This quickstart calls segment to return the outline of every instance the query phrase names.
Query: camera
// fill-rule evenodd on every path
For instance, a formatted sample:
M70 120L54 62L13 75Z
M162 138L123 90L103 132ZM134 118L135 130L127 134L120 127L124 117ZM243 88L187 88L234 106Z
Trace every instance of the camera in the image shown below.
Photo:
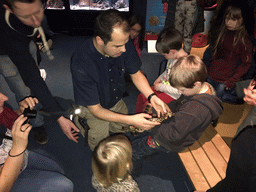
M23 124L23 125L29 123L29 119L35 118L37 114L37 111L36 110L32 110L28 107L29 108L25 108L23 113L24 117L27 117L27 119Z

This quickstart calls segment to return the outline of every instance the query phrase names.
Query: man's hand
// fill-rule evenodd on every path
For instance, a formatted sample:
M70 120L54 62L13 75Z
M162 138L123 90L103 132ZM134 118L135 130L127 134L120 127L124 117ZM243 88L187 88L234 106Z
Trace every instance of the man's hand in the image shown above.
M130 116L131 118L130 124L134 126L143 130L149 130L153 128L155 126L161 124L158 122L153 122L146 119L152 118L152 116L148 114L144 113L140 113L138 114L132 115Z
M71 120L65 118L65 117L62 116L57 120L61 128L64 133L69 139L74 141L74 142L78 143L77 138L78 140L78 132L80 132L80 131Z
M245 102L246 101L248 104L252 105L255 105L256 107L256 89L253 89L255 84L255 82L253 79L247 89L245 87L244 91L245 97L243 98Z
M152 108L153 106L157 113L158 118L159 117L161 116L162 113L162 115L170 111L170 110L167 104L165 103L159 98L155 95L154 94L151 98L150 103L151 101Z
M26 98L19 102L19 109L17 110L16 111L17 114L19 115L23 113L24 109L29 107L31 110L35 107L35 105L39 102L37 98L29 97Z

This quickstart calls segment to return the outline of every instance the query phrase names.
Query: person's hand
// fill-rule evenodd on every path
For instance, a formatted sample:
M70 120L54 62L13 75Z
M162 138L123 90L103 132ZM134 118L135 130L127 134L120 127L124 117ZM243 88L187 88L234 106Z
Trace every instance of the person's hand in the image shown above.
M253 79L248 87L249 88L244 88L244 91L245 97L243 98L245 102L246 102L251 105L255 105L256 107L256 89L253 89L255 85L255 83L254 79Z
M12 127L12 142L13 140L12 149L12 154L19 154L25 150L27 146L28 142L28 136L30 131L32 127L32 125L28 124L23 124L27 119L28 118L23 116L25 115L20 115L15 121Z
M58 120L58 122L61 128L64 133L69 139L74 141L74 142L78 143L77 139L78 139L79 135L78 137L78 132L80 132L80 131L71 120L64 118L66 117L61 116Z
M28 97L19 102L19 109L20 110L16 111L19 115L19 113L23 113L24 109L29 107L31 110L35 107L35 105L39 102L37 98L32 97Z
M157 83L155 84L154 85L154 89L157 91L159 91L159 85L162 83Z
M226 91L227 90L229 90L234 87L235 83L233 80L229 80L225 82Z
M158 77L153 84L155 86L157 84L162 83L162 80Z
M140 114L131 115L131 125L132 125L143 130L149 130L155 126L161 124L158 122L153 122L146 119L148 119L152 118L152 116L148 114L144 113L138 113Z
M155 95L154 94L151 98L150 102L151 102L152 107L156 110L158 118L159 117L161 116L162 113L162 115L170 111L170 110L167 104L165 103L159 98Z

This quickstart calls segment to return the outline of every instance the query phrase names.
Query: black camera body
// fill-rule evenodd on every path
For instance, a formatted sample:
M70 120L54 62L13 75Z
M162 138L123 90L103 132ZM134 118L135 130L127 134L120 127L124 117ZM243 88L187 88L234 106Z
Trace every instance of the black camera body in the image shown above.
M35 118L37 114L37 111L36 110L32 110L28 107L29 108L25 108L23 113L24 117L27 117L27 120L22 124L26 124L29 123L29 119Z

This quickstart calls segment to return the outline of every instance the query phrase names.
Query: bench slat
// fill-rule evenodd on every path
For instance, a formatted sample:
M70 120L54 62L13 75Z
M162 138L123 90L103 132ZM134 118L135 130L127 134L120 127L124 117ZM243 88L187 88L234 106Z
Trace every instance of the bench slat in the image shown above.
M206 154L204 150L202 149L200 144L196 141L189 149L191 152L191 153L195 159L205 177L211 187L212 187L218 183L221 179L220 175L218 173Z
M222 179L225 178L226 174L227 163L216 147L212 142L206 135L207 134L203 134L201 138L198 141L208 157L215 168ZM217 135L213 136L216 137L216 136Z
M183 163L183 164L195 188L198 189L205 190L205 191L210 188L210 187L201 171L192 155L188 149L187 147L184 151L179 153L179 156L182 161L183 162L190 162L188 163Z
M230 153L230 148L222 138L212 126L210 126L210 128L209 126L205 132L204 131L205 135L209 138L213 138L211 140L212 142L216 147L227 163L229 161Z

